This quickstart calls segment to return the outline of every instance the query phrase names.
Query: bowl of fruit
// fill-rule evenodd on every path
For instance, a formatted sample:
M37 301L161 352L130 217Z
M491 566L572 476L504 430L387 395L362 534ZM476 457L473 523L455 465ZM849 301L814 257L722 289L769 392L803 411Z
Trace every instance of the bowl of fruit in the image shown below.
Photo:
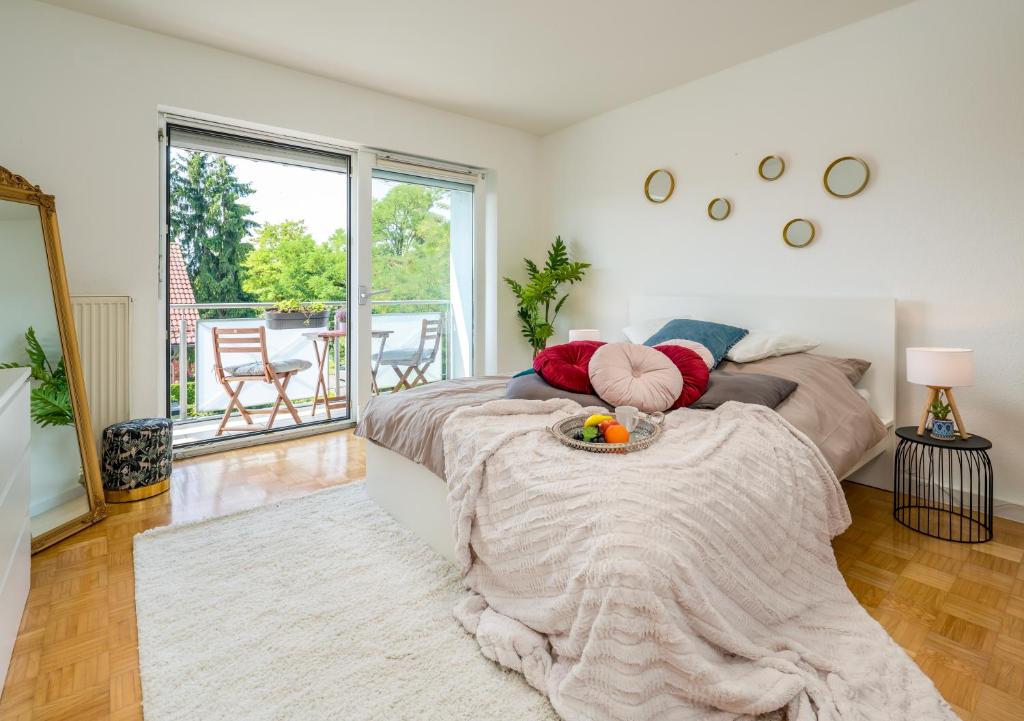
M662 431L660 413L657 417L637 418L634 429L630 431L612 416L603 414L572 416L557 422L548 429L563 445L576 449L599 453L628 453L645 449L658 439Z

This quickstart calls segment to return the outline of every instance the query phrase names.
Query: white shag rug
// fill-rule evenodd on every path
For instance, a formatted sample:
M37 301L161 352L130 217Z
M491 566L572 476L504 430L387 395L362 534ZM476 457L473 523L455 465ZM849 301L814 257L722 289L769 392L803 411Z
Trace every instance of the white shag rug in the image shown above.
M155 529L135 537L134 550L140 663L146 721L360 721L364 720L455 721L558 721L546 698L528 686L523 678L482 657L477 643L451 615L461 588L456 570L378 508L359 483L221 518Z

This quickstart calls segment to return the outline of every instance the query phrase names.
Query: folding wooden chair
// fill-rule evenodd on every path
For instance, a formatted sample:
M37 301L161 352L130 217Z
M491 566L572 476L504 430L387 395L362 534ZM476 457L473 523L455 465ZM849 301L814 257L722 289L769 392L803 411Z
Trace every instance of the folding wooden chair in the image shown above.
M371 355L371 391L374 396L379 395L380 391L377 380L378 373L387 340L394 332L390 330L377 330L371 332L371 338L381 341L377 353Z
M216 435L220 436L225 432L248 432L272 429L282 401L296 424L301 424L301 419L286 393L289 382L294 375L313 366L310 362L302 359L290 359L271 362L268 357L265 326L251 327L213 327L213 334L216 377L228 394L229 400ZM246 409L238 398L243 388L248 381L270 383L277 390L277 397L272 409ZM223 358L228 354L260 354L260 360L243 363L239 365L225 365ZM243 426L227 426L235 407L247 425ZM252 416L258 414L270 414L265 426L261 427L254 424Z
M398 377L398 380L392 389L393 392L427 383L425 372L434 361L439 351L443 325L441 319L423 319L421 329L421 334L418 347L392 350L380 354L380 362L392 368Z

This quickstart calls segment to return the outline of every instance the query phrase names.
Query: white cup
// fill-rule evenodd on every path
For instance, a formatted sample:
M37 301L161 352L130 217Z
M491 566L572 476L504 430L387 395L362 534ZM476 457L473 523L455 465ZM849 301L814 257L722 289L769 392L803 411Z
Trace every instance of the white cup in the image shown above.
M628 432L633 433L640 415L638 408L631 406L617 406L615 409L615 418L621 425L625 427Z
M640 419L645 419L655 424L660 424L664 421L665 415L661 411L648 414L640 412L638 408L631 406L619 406L615 408L615 419L631 433L634 431Z

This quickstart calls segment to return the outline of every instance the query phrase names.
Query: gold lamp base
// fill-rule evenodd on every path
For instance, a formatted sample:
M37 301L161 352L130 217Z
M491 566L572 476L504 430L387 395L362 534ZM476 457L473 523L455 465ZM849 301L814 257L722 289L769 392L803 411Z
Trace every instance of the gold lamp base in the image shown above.
M952 389L949 387L927 386L929 390L928 396L917 431L917 435L924 436L927 423L929 418L931 405L939 398L939 393L943 394L953 414L957 429L957 435L964 440L970 438L960 414Z

